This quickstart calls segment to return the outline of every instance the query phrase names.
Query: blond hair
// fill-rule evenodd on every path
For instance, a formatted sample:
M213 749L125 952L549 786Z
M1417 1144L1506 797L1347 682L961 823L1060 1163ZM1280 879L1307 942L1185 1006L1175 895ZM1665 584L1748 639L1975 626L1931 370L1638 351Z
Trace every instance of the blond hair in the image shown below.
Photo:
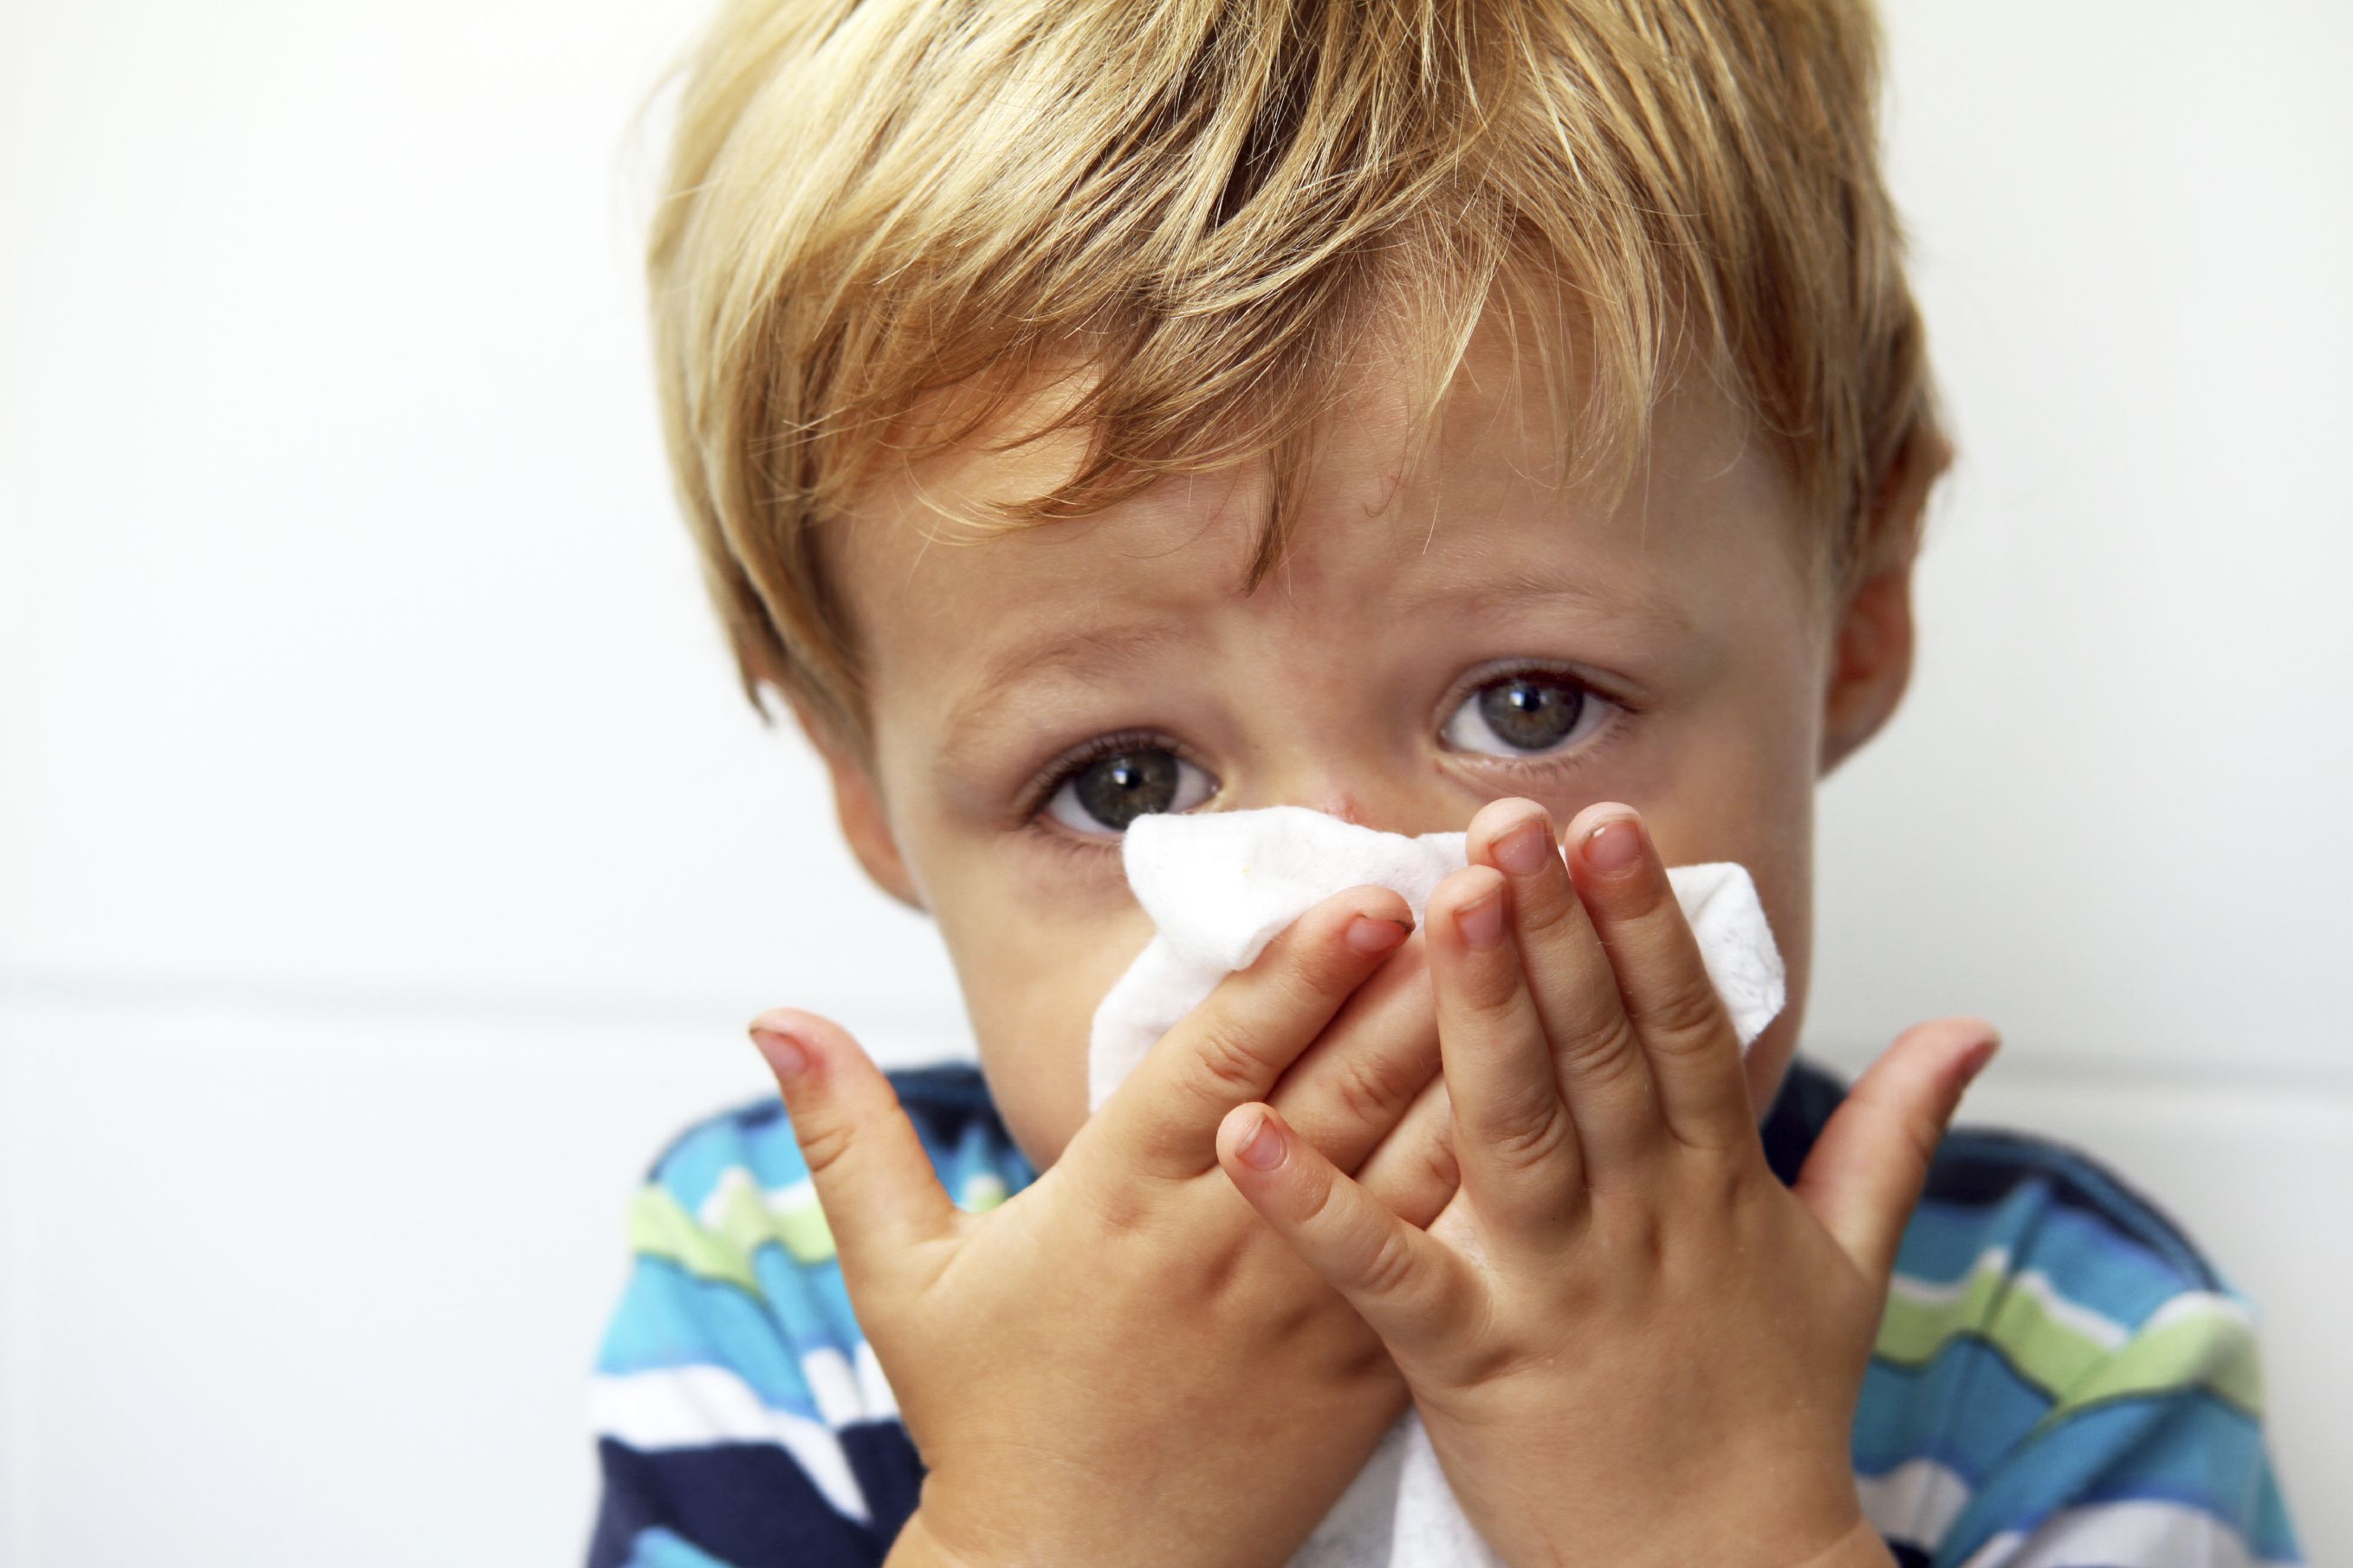
M1687 363L1714 374L1786 452L1831 578L1846 582L1868 556L1889 489L1940 437L1896 223L1877 170L1877 26L1865 0L728 0L690 58L649 256L660 403L679 493L752 705L775 682L863 756L868 740L857 647L818 552L818 527L881 471L972 438L1034 377L1088 368L1056 427L1086 432L1088 458L1060 489L994 511L988 528L1019 527L1107 507L1163 477L1293 452L1346 386L1345 348L1378 339L1428 353L1427 410L1452 375L1491 294L1547 298L1577 331L1575 462L1599 475L1642 447L1653 403ZM1279 460L1250 585L1279 557L1298 510L1292 462ZM910 417L951 389L963 416L913 429Z

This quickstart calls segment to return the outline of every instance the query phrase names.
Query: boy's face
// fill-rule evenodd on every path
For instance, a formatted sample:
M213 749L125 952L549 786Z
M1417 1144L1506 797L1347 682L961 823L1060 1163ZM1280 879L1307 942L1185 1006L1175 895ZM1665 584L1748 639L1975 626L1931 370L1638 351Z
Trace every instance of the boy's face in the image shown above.
M870 499L828 557L862 637L871 698L873 773L828 751L843 827L871 876L936 919L956 969L991 1090L1022 1150L1042 1169L1087 1115L1087 1042L1092 1011L1154 931L1125 885L1117 835L1139 809L1241 809L1297 803L1400 835L1462 830L1481 805L1509 795L1542 801L1559 829L1588 803L1616 799L1641 811L1667 863L1736 860L1751 870L1788 967L1788 1006L1749 1053L1751 1095L1765 1106L1787 1067L1803 1013L1810 958L1811 811L1816 777L1884 721L1909 668L1908 560L1849 603L1810 589L1801 521L1774 454L1710 391L1680 393L1661 405L1647 468L1617 500L1567 488L1533 349L1516 414L1504 398L1510 348L1483 329L1419 467L1406 470L1399 383L1369 375L1317 455L1291 554L1248 598L1238 596L1267 490L1262 463L1209 479L1170 479L1106 512L973 542L926 542L920 497L1025 499L1073 470L1079 443L1064 436L998 454L957 448ZM1092 740L1125 735L1108 754L1041 777Z

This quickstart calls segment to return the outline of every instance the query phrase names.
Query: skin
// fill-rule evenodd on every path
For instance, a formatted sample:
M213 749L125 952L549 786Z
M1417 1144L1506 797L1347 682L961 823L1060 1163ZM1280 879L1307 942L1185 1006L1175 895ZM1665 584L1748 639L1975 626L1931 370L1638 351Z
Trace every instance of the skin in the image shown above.
M1639 479L1617 497L1565 482L1542 389L1519 379L1501 334L1482 330L1420 460L1408 460L1402 382L1370 363L1307 474L1307 506L1289 557L1252 595L1238 594L1267 482L1262 465L1162 483L1104 514L967 543L936 541L923 498L1011 500L1040 491L1079 459L1075 437L944 454L870 497L828 550L870 670L871 762L802 719L829 768L842 831L876 884L937 920L956 970L993 1097L1041 1181L987 1216L954 1209L880 1075L837 1023L781 1007L755 1025L834 1227L854 1302L932 1474L893 1563L1284 1563L1413 1397L1476 1524L1514 1564L1676 1557L1776 1563L1886 1561L1854 1505L1845 1430L1917 1168L1991 1037L1975 1019L1916 1026L1863 1079L1796 1194L1764 1173L1754 1124L1787 1070L1806 1004L1814 784L1886 721L1909 677L1911 553L1932 460L1889 493L1889 545L1852 595L1831 595L1805 566L1803 521L1773 451L1702 385L1666 398ZM1385 954L1348 945L1360 916L1411 926L1396 893L1351 889L1311 910L1169 1036L1095 1118L1086 1117L1086 1039L1093 1007L1153 933L1124 882L1114 826L1092 826L1072 792L1028 787L1079 742L1129 729L1181 760L1179 810L1302 804L1402 835L1470 828L1470 865L1439 887L1424 930ZM1724 859L1749 867L1788 966L1789 1003L1743 1060L1662 882L1662 864ZM1464 714L1464 700L1529 659L1591 694L1576 733L1533 757ZM1046 677L1023 649L1129 625L1169 633L1118 665ZM1640 821L1643 868L1627 883L1577 871L1584 837L1610 822ZM1532 818L1551 847L1532 881L1497 869L1496 842ZM1453 911L1501 889L1509 942L1465 947ZM1723 1300L1801 1331L1743 1362ZM1602 1452L1634 1456L1604 1492L1541 1484ZM1032 679L983 710L980 674L1015 658ZM1239 1153L1263 1122L1279 1158L1263 1169ZM1512 579L1556 584L1545 596L1493 598ZM1679 1161L1684 1122L1709 1152ZM1489 602L1407 611L1449 594Z

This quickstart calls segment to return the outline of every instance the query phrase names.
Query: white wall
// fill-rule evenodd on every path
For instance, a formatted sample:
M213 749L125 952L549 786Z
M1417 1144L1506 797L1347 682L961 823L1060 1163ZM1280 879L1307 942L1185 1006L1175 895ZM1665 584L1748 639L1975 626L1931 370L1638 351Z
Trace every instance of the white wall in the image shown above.
M622 1201L646 1157L689 1116L765 1089L741 1025L779 1001L839 1016L894 1060L962 1040L951 978L931 931L858 880L797 737L760 731L736 695L660 471L640 324L636 197L616 174L624 118L702 12L692 2L0 0L0 1566L577 1561L593 1498L581 1382L622 1273ZM1852 1066L1911 1018L1968 1008L2003 1023L2011 1046L1972 1111L2087 1142L2176 1209L2269 1311L2278 1447L2314 1559L2353 1553L2353 1501L2327 1485L2352 1431L2353 1351L2331 1310L2353 1292L2347 1248L2314 1245L2353 1197L2353 1084L2339 1001L2353 763L2345 449L2353 174L2353 12L2328 4L1906 3L1893 6L1893 166L1964 455L1924 571L1924 657L1910 708L1826 790L1815 1048Z

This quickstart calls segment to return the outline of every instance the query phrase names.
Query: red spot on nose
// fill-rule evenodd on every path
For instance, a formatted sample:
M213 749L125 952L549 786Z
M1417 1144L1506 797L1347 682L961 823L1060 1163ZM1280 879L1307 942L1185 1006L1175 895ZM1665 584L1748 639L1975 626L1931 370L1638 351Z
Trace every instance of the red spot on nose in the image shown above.
M1346 791L1327 791L1303 803L1329 815L1358 826L1371 826L1368 812L1361 801Z

